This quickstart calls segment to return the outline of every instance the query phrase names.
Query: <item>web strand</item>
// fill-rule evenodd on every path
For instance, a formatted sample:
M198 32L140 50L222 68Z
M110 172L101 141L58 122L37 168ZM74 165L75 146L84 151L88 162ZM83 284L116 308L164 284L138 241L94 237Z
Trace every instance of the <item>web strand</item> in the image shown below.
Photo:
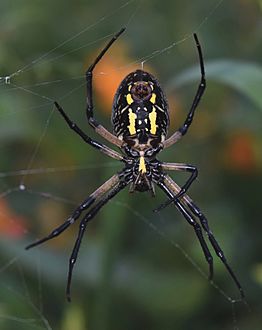
M77 38L100 25L106 20L111 18L125 8L135 4L135 8L132 7L131 13L127 22L127 26L131 25L144 1L138 1L132 0L123 3L121 6L90 24L60 43L56 46L14 72L6 76L0 77L0 86L9 87L4 92L9 92L14 93L19 90L26 95L32 95L47 102L46 103L29 109L34 111L41 108L48 107L48 115L38 140L33 150L25 168L12 171L0 172L0 178L3 179L17 177L21 177L18 186L11 187L0 193L0 198L5 198L17 192L32 195L39 196L45 199L50 199L57 202L72 205L77 205L77 201L65 198L49 192L35 190L26 184L26 180L31 176L38 176L43 174L58 173L62 173L70 171L80 171L95 168L99 168L115 166L115 162L108 162L104 164L88 164L88 166L66 166L54 167L34 168L34 163L44 140L53 117L54 110L53 105L54 99L42 93L34 91L32 88L48 86L54 84L65 84L65 82L72 80L80 80L80 82L76 87L72 88L57 99L64 100L80 89L85 86L84 75L77 75L68 79L58 79L51 81L41 81L31 85L19 85L14 82L15 78L22 75L38 66L60 60L64 57L68 55L107 39L112 36L114 32L98 38L59 55L54 54L57 50L77 39ZM193 31L172 42L164 48L157 49L117 69L119 71L134 64L140 64L142 69L149 62L155 58L164 54L190 39L195 31L202 30L225 0L219 0L215 5ZM124 207L138 219L144 223L152 230L172 247L178 250L185 258L199 273L207 282L208 276L189 254L176 242L168 237L166 233L161 230L152 222L126 203L115 201L113 203L118 207ZM41 272L37 267L38 279L38 286L39 308L32 302L22 268L19 271L22 284L23 283L26 294L26 299L16 291L10 289L13 295L17 296L22 300L29 304L46 329L50 330L52 329L48 321L44 316L42 303L43 299L42 279ZM234 329L238 329L237 321L237 317L235 309L236 304L244 302L238 299L234 299L212 280L210 284L227 302L231 304L233 324ZM22 318L10 315L2 315L0 318L5 319L9 319L18 323L35 323L38 319ZM9 269L12 265L17 265L21 256L17 256L12 258L4 265L0 269L0 275ZM101 73L95 73L95 75L108 74L109 76L112 72L105 72ZM12 112L8 115L15 115L16 112ZM161 214L161 220L164 220Z

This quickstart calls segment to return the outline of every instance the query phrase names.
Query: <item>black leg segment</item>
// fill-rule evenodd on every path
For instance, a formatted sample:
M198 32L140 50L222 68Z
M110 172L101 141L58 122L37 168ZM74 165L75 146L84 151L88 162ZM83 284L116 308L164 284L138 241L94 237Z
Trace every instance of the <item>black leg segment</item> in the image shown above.
M192 213L188 211L185 207L179 200L175 199L174 204L190 225L193 226L195 232L199 241L204 254L207 261L209 265L209 279L210 281L213 277L213 258L211 254L203 236L202 230L200 226L197 222ZM171 198L172 198L173 194L165 185L164 183L158 183L159 187Z
M193 220L194 216L198 218L203 229L206 233L211 244L215 252L225 266L230 275L238 289L241 295L241 299L245 299L244 291L239 281L227 261L223 251L218 243L209 227L207 218L205 216L201 211L198 206L194 203L188 195L184 195L180 201L175 201L175 205L180 211L188 222L187 216L182 210L182 208L185 208ZM165 191L169 198L173 199L178 192L180 191L180 187L167 175L165 175L163 181L158 184L161 189ZM177 203L182 204L182 207L178 206Z
M82 239L86 229L87 224L98 212L105 204L119 192L124 188L126 187L126 183L121 182L115 187L104 197L87 213L80 223L78 236L73 249L71 256L69 260L69 266L67 284L66 292L66 296L68 301L71 301L71 292L70 294L72 275L74 266L76 262L78 254Z
M198 106L198 105L205 90L206 86L204 63L202 51L197 35L196 36L196 33L193 34L197 49L199 58L200 69L201 77L199 85L191 106L190 110L183 125L173 134L166 140L163 143L164 148L171 146L175 143L183 136L186 134L193 120L195 111Z
M39 245L60 235L63 232L80 217L83 211L86 210L98 200L106 193L119 183L119 179L118 175L114 175L102 185L77 207L70 217L62 224L56 228L47 236L29 245L25 248L27 250L34 247Z
M54 102L56 108L65 120L70 128L76 133L87 143L93 147L99 150L108 156L115 159L119 160L123 160L123 156L122 156L117 152L110 148L92 139L81 130L77 125L77 124L72 121L67 115L64 111L62 107L57 103L59 102Z
M207 219L203 213L201 211L197 205L196 205L191 201L186 203L190 209L199 219L203 228L207 234L210 242L215 251L217 255L221 260L224 264L233 279L239 290L242 298L244 299L245 297L243 289L241 285L230 266L229 265L224 254L224 253L218 243L209 227Z
M181 187L181 190L177 193L175 197L171 199L169 199L164 203L154 210L155 211L157 212L168 206L168 205L176 200L180 199L188 190L192 183L194 182L198 175L198 171L197 167L190 165L186 164L172 163L162 163L161 166L163 170L173 170L186 171L191 173L190 177L188 179L185 184Z

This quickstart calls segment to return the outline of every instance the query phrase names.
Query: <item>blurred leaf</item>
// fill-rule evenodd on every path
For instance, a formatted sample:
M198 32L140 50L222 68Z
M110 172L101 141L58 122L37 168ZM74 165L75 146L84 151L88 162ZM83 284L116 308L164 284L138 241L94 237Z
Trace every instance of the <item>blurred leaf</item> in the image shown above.
M262 67L258 64L238 61L226 59L222 60L209 61L205 62L205 66L207 81L216 81L230 86L249 98L252 102L262 110L261 85L262 87ZM197 65L180 74L170 81L167 85L167 89L172 90L174 89L195 81L199 81L200 77L200 73L199 66Z
M165 315L176 312L180 317L185 313L189 313L196 309L197 302L204 299L206 293L205 288L207 288L206 283L198 274L194 273L193 275L179 269L174 272L166 272L158 269L154 269L149 266L138 265L130 263L125 266L124 272L129 276L120 276L117 282L124 293L128 293L129 298L132 299L145 310L149 313L155 316L159 313Z
M258 263L258 265L257 263L253 269L253 276L256 282L260 284L261 286L262 284L262 263Z
M151 314L171 313L178 310L180 314L186 312L190 309L194 310L196 304L199 299L204 299L205 294L206 282L195 272L195 276L180 270L173 272L168 272L135 263L130 259L126 257L124 261L119 259L115 262L113 271L110 279L112 287L128 297L147 310ZM41 248L29 251L25 251L26 242L18 242L2 239L0 243L1 252L5 254L8 259L19 256L19 263L28 271L35 272L35 266L40 259L44 265L41 269L41 275L44 282L54 282L60 286L64 286L66 282L67 262L68 256L64 259L62 254L46 248ZM88 248L81 255L74 276L74 286L78 283L94 288L101 286L101 259L101 245L93 243L91 245L89 240ZM7 265L2 266L2 272L10 266L8 262ZM75 289L71 291L75 292Z
M66 310L65 316L63 320L62 330L70 330L72 329L77 330L81 330L86 329L85 324L85 322L82 308L80 306L73 304L71 304Z

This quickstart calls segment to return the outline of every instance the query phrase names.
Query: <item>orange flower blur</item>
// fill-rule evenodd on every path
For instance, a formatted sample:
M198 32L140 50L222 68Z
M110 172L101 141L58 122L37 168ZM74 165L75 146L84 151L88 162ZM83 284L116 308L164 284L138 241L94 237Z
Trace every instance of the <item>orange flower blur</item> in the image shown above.
M10 209L8 204L6 200L2 199L0 199L0 235L7 237L14 238L19 238L23 236L27 231L25 225L24 226L25 220L22 216L18 216Z
M113 100L115 93L121 82L129 73L138 69L141 69L141 63L134 63L135 61L127 55L128 51L127 45L122 40L118 40L102 59L98 64L93 73L93 87L95 94L94 103L101 105L101 111L103 111L107 114L111 115ZM174 117L176 112L181 110L177 100L172 95L168 96L169 106L171 110L170 112L171 128L175 122ZM99 53L99 48L93 55L86 60L85 70ZM155 70L146 63L143 69L155 75Z
M111 114L113 99L114 95L119 85L126 75L135 70L141 67L139 64L128 64L133 61L127 55L127 48L125 43L118 41L102 59L98 64L94 72L93 87L96 94L97 103L101 105L103 111ZM99 51L98 49L96 56Z
M257 163L257 159L255 151L255 140L253 136L248 132L239 132L234 134L231 138L229 143L226 149L226 162L229 168L242 172L249 172L256 169L258 164Z

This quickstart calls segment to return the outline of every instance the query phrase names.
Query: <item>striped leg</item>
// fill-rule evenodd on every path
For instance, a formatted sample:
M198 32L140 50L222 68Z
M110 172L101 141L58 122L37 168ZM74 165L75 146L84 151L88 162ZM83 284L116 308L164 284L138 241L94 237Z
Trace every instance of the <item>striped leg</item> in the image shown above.
M119 180L118 175L115 175L112 177L102 185L94 192L83 202L79 205L68 219L62 224L58 227L53 230L49 235L27 246L26 249L27 250L41 244L58 236L63 232L80 217L81 213L85 210L86 210L106 193L119 183Z
M239 281L234 273L232 269L229 265L223 251L214 236L209 226L208 221L204 214L203 214L199 208L192 200L188 195L184 195L179 202L185 207L192 217L196 216L199 220L203 229L206 233L211 244L215 252L225 266L230 275L237 287L241 295L241 299L245 299L245 295L242 287ZM167 175L165 175L162 185L164 187L159 187L164 190L169 197L169 198L173 198L182 189ZM176 204L178 202L175 202L175 206Z

